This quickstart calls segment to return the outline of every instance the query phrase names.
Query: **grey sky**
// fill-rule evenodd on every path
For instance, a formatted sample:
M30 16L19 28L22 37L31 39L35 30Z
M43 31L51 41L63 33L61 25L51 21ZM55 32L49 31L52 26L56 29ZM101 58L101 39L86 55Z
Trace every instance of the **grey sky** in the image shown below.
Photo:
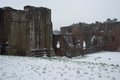
M0 0L0 7L10 6L17 9L23 9L23 6L28 5L30 5L38 7L46 7L52 9L52 19L54 31L55 29L59 29L61 26L65 26L70 25L74 23L82 22L91 23L96 21L100 21L102 22L106 20L108 18L112 18L110 19L117 18L119 21L120 19L120 0Z

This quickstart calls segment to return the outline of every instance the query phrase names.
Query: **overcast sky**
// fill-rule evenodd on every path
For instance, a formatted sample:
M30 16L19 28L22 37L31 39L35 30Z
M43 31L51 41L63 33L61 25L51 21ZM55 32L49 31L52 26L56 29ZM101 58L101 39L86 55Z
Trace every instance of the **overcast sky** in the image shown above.
M23 6L28 5L30 5L38 7L46 7L51 9L52 11L52 19L54 31L56 29L60 30L58 29L62 26L72 25L70 24L81 22L91 23L96 21L100 21L102 22L106 20L108 18L112 18L110 19L117 18L119 21L120 19L120 0L0 0L0 7L10 6L17 9L23 9Z

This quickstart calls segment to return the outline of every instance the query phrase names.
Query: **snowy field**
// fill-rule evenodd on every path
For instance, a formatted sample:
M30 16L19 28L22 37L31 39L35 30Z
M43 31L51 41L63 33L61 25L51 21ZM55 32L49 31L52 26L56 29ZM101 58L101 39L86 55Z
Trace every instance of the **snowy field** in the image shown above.
M75 57L71 59L64 57L54 57L50 58L44 57L24 57L4 56L0 56L0 80L120 80L120 52L101 52L97 53L91 54L84 56L86 57L80 57L82 56Z

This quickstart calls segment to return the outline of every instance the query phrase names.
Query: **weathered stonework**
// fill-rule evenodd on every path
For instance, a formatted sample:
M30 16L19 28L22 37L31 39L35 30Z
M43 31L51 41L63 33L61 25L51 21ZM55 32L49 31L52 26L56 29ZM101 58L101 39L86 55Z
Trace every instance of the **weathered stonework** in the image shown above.
M28 56L41 56L45 54L46 54L49 56L50 56L54 55L54 51L55 51L55 54L59 56L64 56L64 55L69 57L81 55L88 53L105 50L108 51L120 51L120 22L117 22L116 19L112 20L108 19L107 21L102 23L101 22L91 23L93 24L79 23L68 26L61 27L61 29L60 34L53 34L52 31L51 12L51 10L47 8L41 7L26 6L25 5L24 10L16 10L9 7L0 8L0 46L2 43L2 45L7 43L8 47L6 48L6 52L1 54L17 55Z
M106 51L120 51L120 22L105 22L103 23L99 22L95 22L97 23L89 24L83 23L79 23L64 27L61 27L61 36L65 37L63 39L66 41L63 45L63 47L66 46L68 46L64 48L66 48L65 50L67 50L64 52L69 51L74 52L74 54L71 53L72 56L83 55L83 53L86 54L84 53L89 53L99 51L105 50ZM65 44L69 43L73 45L73 49L69 48L67 48L69 46ZM69 38L65 38L70 34L72 35L68 37Z
M37 50L39 50L37 54L38 55L45 54L40 52L42 51L40 50L45 50L44 52L47 50L48 53L47 53L50 57L52 54L52 29L51 14L51 10L46 8L40 7L26 6L25 5L24 10L17 10L10 8L1 8L0 10L2 13L0 15L1 16L0 19L0 34L0 43L3 43L8 42L9 44L9 50L7 54L19 55L23 55L23 56L27 55L28 56L32 56L31 50L33 52Z

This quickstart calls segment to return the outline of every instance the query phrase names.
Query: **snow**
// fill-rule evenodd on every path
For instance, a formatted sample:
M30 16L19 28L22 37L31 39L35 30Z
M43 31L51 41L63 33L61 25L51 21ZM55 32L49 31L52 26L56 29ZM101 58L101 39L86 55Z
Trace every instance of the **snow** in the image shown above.
M98 53L86 55L85 57L78 56L71 59L70 59L66 57L54 57L50 58L46 57L27 57L9 56L0 56L0 80L119 80L120 78L120 59L119 61L120 56L120 52L100 52Z
M87 58L81 58L81 56L77 57L76 57L71 61L87 61L97 63L104 63L111 64L120 65L120 59L119 61L120 57L120 52L96 52L98 53L91 54L84 56Z

